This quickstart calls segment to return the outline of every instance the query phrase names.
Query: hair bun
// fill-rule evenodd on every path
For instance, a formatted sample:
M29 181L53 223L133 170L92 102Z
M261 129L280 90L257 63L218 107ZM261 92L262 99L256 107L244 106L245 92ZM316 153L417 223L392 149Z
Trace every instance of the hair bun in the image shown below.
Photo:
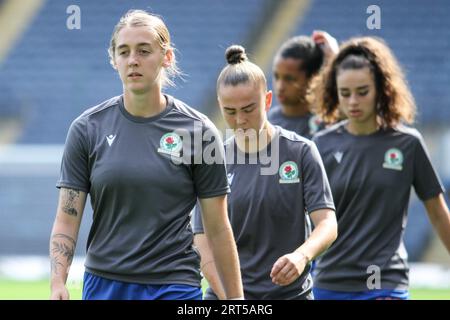
M248 60L247 56L245 52L245 48L239 45L233 45L229 47L228 47L225 53L225 56L228 64L237 64L245 61Z

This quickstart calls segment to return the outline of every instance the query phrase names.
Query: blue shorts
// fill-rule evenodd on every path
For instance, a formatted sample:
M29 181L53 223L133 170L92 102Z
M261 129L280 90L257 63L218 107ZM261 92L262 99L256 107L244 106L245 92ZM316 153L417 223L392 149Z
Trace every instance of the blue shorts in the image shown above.
M130 283L107 279L85 272L84 276L82 298L84 300L202 300L202 292L201 287L197 287L188 285L177 284L169 285L151 285Z
M409 299L409 294L408 290L401 290L379 289L355 292L351 292L335 291L329 290L313 287L314 300L378 300L405 300Z

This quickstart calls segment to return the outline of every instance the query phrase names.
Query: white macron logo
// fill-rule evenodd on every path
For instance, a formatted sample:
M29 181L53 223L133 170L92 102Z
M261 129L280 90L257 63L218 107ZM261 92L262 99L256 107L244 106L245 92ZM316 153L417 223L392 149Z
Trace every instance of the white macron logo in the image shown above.
M228 173L227 176L229 185L231 186L234 176L234 173Z
M343 152L339 152L341 151L334 153L334 156L337 162L340 164L343 156Z
M114 141L116 137L116 135L111 135L113 134L106 136L107 141L109 145L110 147Z

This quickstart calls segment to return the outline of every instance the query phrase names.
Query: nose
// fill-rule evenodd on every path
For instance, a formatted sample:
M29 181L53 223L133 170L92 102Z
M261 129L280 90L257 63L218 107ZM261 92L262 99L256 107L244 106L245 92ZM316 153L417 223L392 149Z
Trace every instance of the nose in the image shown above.
M352 93L349 98L348 103L349 101L349 105L357 105L358 103L357 95L354 93Z
M245 125L247 121L247 119L246 115L242 112L237 112L236 119L236 124L239 126Z
M129 56L128 63L128 64L131 68L131 66L136 66L138 65L138 61L137 54L135 52L131 52Z

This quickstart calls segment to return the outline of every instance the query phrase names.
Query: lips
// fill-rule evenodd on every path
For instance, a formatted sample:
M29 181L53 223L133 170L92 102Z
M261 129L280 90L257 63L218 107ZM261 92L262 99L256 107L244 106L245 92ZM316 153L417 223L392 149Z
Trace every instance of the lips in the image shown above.
M143 75L137 72L132 72L128 74L128 77L139 77Z
M362 113L362 111L360 110L349 110L349 115L353 117L356 117L361 115Z

